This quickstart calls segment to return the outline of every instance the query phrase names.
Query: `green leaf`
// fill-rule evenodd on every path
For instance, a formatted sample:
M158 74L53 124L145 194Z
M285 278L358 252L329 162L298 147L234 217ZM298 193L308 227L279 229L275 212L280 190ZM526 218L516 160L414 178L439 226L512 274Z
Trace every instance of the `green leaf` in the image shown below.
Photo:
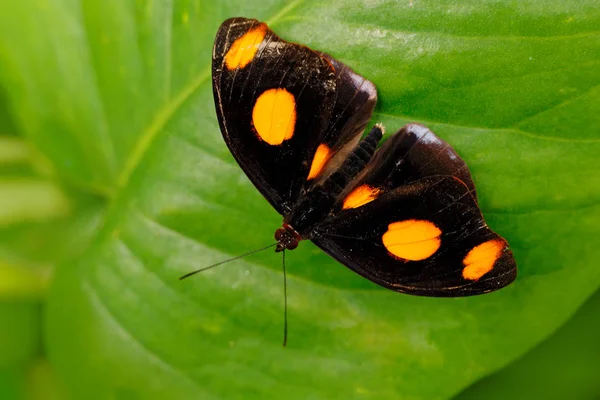
M0 304L0 369L4 370L16 366L21 366L36 356L40 349L40 336L39 332L41 323L40 312L40 304L33 301L10 301L3 300Z
M596 317L600 304L600 292L596 292L578 311L569 321L550 337L538 345L524 357L493 375L478 382L459 395L453 400L475 400L484 398L490 400L511 398L515 400L538 399L554 400L573 399L595 399L600 391L600 383L598 379L600 372L598 361L600 357L600 346L598 339L600 332L600 320Z
M26 397L27 400L62 400L67 399L65 389L56 378L55 373L50 363L46 360L37 360L30 368L26 377L27 390Z
M8 369L4 368L0 368L0 394L1 398L10 400L15 399L20 399L24 397L23 390L23 373L20 368L14 368Z
M0 4L0 77L16 127L51 161L60 178L84 191L102 194L106 199L105 217L92 245L75 262L66 262L57 272L48 305L46 342L51 361L75 397L116 398L318 398L445 399L482 377L513 361L556 329L599 287L600 273L595 264L600 252L593 240L600 232L600 177L596 157L600 150L599 82L600 14L593 0L575 4L558 0L437 2L272 1L250 5L245 2L205 3L194 1L37 1ZM247 180L224 146L215 117L210 80L211 46L221 20L238 14L265 20L284 37L332 54L376 83L381 98L375 117L393 131L407 121L424 122L455 147L472 169L487 222L510 241L520 269L518 282L498 293L468 299L435 299L404 296L378 287L338 265L307 242L289 256L289 345L281 348L282 294L279 259L267 253L205 273L196 279L180 282L176 278L184 272L268 244L281 220Z
M17 400L21 399L28 400L60 400L67 399L66 394L64 389L56 378L51 366L46 360L35 360L28 369L21 366L9 369L0 368L0 397L4 400Z

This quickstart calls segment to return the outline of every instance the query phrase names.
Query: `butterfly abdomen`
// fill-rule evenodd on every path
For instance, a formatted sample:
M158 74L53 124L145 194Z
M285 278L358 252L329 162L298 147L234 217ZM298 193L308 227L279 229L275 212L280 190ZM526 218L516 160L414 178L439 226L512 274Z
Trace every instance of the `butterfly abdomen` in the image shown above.
M377 123L369 133L355 148L341 165L338 170L333 173L324 184L324 186L333 186L334 191L339 194L358 173L363 169L373 156L377 147L378 143L381 139L383 135L383 126Z

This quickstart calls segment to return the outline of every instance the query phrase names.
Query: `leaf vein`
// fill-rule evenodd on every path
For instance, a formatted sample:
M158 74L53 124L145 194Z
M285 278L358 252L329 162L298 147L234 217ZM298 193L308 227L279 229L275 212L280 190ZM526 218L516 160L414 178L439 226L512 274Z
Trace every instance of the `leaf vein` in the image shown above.
M519 121L514 124L514 128L518 129L524 122L534 119L538 116L561 107L572 103L591 92L600 87L600 84L593 86L582 92L572 97L566 99L544 110L535 113L529 116L523 118Z
M133 172L136 168L160 131L169 121L179 108L210 76L210 67L198 73L192 81L179 92L177 96L171 98L157 113L155 117L144 131L132 150L117 181L117 187L122 188L126 187Z

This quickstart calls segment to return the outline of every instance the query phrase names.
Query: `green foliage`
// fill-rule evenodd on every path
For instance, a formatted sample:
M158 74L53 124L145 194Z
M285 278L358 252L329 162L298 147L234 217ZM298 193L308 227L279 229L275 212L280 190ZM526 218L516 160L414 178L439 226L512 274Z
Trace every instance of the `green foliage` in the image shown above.
M445 399L524 354L564 323L599 286L600 180L597 157L600 152L600 33L600 14L595 1L384 1L228 1L216 3L193 0L149 1L8 0L0 3L0 303L0 325L10 326L0 358L0 387L40 354L39 315L49 269L55 272L47 299L43 340L51 365L74 398L158 399L221 398L303 398ZM289 348L281 347L282 297L280 262L273 254L260 254L180 283L179 274L267 244L281 220L240 171L223 143L215 117L210 76L212 44L217 27L225 18L239 15L264 19L283 37L330 53L376 83L381 98L375 117L392 131L409 121L423 122L454 146L471 167L485 216L491 227L510 241L520 269L516 283L497 293L467 299L436 299L405 296L378 287L334 262L308 242L289 255ZM51 375L34 370L34 382L46 382Z
M524 357L492 376L481 380L460 395L454 400L476 400L483 399L490 400L513 399L517 400L534 399L557 400L572 399L597 399L600 391L598 359L600 359L600 344L597 339L600 335L600 321L596 315L600 306L600 292L596 292L580 309L570 321L548 339L536 347Z

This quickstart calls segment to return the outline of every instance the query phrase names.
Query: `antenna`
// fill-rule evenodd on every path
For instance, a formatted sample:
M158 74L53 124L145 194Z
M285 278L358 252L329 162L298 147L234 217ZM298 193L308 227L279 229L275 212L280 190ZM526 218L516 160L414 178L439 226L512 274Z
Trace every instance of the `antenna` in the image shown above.
M239 259L258 252L263 251L269 248L273 247L277 245L277 243L273 243L263 248L251 251L223 261L217 263L188 273L180 277L179 280L182 280L191 276L197 273L202 272L207 270L229 262Z

